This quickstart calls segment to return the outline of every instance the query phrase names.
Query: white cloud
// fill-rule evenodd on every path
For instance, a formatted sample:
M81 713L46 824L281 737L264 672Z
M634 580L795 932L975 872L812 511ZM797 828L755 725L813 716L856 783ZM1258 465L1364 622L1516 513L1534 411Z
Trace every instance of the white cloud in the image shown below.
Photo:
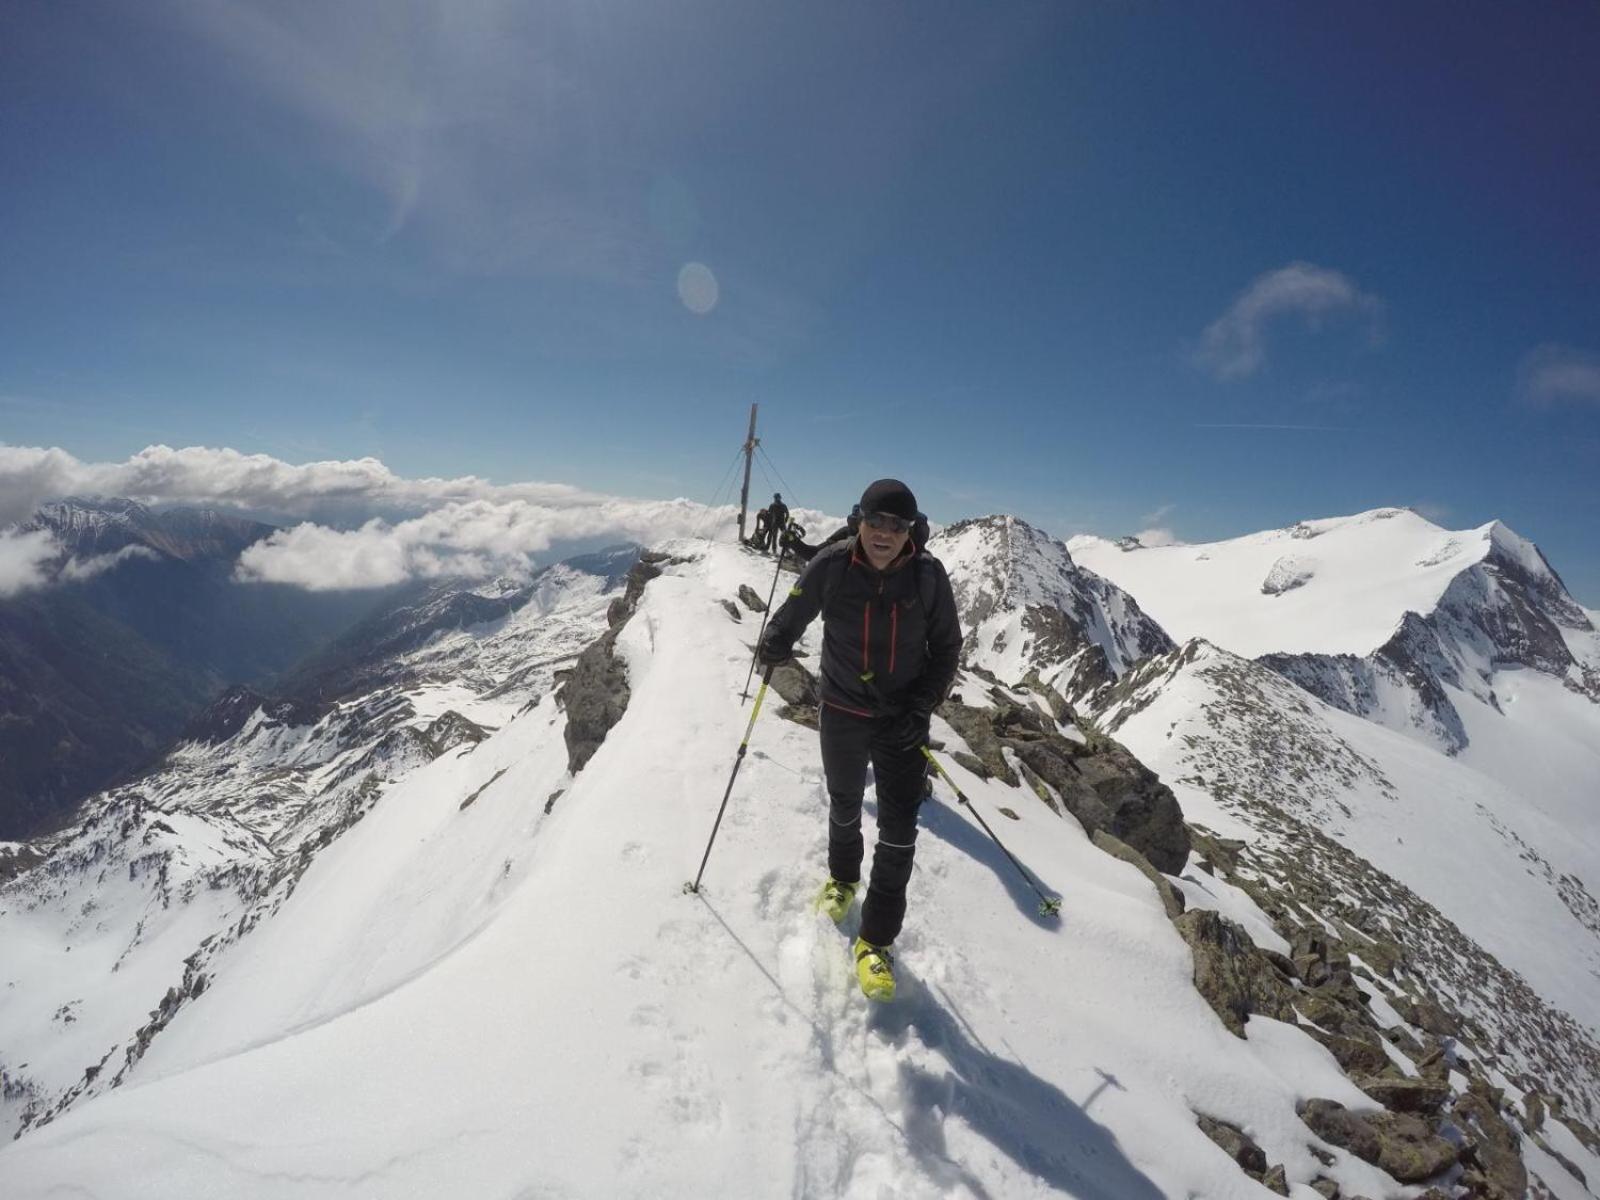
M1518 396L1524 403L1539 407L1600 405L1600 355L1558 344L1543 344L1524 357L1519 373Z
M231 449L150 447L119 463L83 463L61 449L0 446L0 525L26 520L42 503L68 496L123 496L149 505L184 504L246 510L272 519L300 521L247 549L236 568L238 580L292 584L316 590L384 586L405 580L457 575L477 578L524 574L561 544L625 540L649 544L684 536L734 537L737 509L729 505L713 509L689 499L649 500L609 496L558 484L527 482L498 485L476 477L408 479L396 475L375 458L294 465L265 455L245 455ZM41 586L51 575L39 566L60 551L45 535L45 546L13 571L28 586ZM84 579L119 564L136 551L67 564L59 572L64 579ZM839 521L815 510L794 510L795 519L812 528L831 528Z
M0 445L0 525L26 520L43 502L71 495L123 496L146 504L187 504L220 506L339 523L355 523L375 515L392 518L410 516L447 504L478 499L519 500L556 507L595 504L606 498L565 485L537 483L495 485L476 477L407 479L396 475L375 458L293 464L262 454L245 454L225 448L150 446L120 463L83 463L62 449Z
M1266 363L1266 330L1271 323L1297 314L1312 328L1318 328L1324 319L1348 314L1370 320L1374 332L1383 305L1377 297L1363 292L1343 273L1304 262L1294 262L1257 277L1222 315L1205 330L1194 359L1220 379L1238 379L1254 374Z
M1147 528L1134 535L1141 544L1147 547L1171 546L1184 544L1170 528Z
M1418 501L1407 506L1412 511L1427 520L1436 524L1442 524L1451 517L1453 511L1451 507L1447 505L1430 501Z
M85 558L73 558L62 566L58 579L72 582L82 582L104 573L134 558L144 558L150 560L160 560L160 555L144 545L129 545L111 553Z
M609 499L593 505L560 508L518 500L457 503L396 524L376 518L355 529L339 530L308 523L284 530L247 549L239 560L238 579L293 584L315 590L385 586L407 580L457 575L475 578L529 573L537 557L557 542L604 537L648 543L693 534L726 522L737 510L717 509L719 520L704 506L685 500L658 502Z
M59 548L48 531L36 531L24 533L0 529L0 598L10 597L25 591L45 586L50 580L47 566L59 553Z

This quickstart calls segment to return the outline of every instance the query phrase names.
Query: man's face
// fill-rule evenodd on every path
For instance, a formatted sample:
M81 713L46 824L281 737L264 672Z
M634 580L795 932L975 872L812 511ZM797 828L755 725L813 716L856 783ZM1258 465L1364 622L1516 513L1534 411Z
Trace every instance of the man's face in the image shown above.
M873 567L880 570L884 569L902 553L909 539L909 524L896 518L874 513L864 515L859 526L859 541L866 558Z

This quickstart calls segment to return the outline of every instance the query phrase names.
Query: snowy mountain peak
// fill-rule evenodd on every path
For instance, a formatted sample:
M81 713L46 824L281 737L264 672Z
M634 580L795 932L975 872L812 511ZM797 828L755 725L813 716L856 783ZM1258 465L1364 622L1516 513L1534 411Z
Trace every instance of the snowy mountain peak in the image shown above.
M1498 522L1468 531L1446 531L1410 509L1382 508L1346 517L1324 518L1217 542L1146 548L1129 555L1102 538L1079 537L1070 542L1077 562L1101 573L1137 597L1171 635L1180 639L1200 634L1247 658L1272 653L1371 654L1398 631L1405 613L1432 614L1457 576L1492 556L1517 567L1527 579L1548 581L1534 587L1566 609L1570 602L1537 548Z
M1136 602L1113 584L1075 563L1065 544L1017 517L992 515L951 524L930 539L929 548L947 567L967 634L966 660L1012 683L1032 672L1074 701L1118 676L1140 658L1171 648L1167 634L1140 610Z
M1074 563L1066 545L1014 515L993 515L964 520L944 528L930 540L929 548L945 565L953 581L964 620L970 624L980 623L1001 607L1022 607L1032 604L1058 605L1071 600Z

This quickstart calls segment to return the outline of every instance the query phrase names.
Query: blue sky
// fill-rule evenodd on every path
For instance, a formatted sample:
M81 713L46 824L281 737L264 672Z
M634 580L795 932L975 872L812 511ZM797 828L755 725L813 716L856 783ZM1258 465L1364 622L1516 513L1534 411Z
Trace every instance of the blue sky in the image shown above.
M1390 504L1411 504L1453 528L1500 518L1541 545L1582 601L1600 600L1600 18L1594 4L1283 5L477 2L71 5L25 0L8 5L0 54L0 440L114 462L154 442L232 447L297 462L376 455L400 475L558 481L627 496L712 498L756 400L766 449L800 503L839 512L877 474L907 478L934 519L1011 510L1059 534L1164 528L1196 541Z

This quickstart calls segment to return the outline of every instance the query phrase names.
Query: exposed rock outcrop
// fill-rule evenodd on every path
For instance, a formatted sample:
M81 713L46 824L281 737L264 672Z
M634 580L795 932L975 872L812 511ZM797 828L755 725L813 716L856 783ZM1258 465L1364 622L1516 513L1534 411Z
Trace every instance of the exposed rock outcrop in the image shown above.
M1460 1152L1457 1146L1439 1136L1431 1125L1413 1114L1383 1112L1372 1114L1356 1114L1334 1100L1315 1098L1301 1104L1297 1110L1303 1121L1321 1138L1386 1171L1402 1183L1415 1183L1431 1178L1455 1164Z
M568 717L565 732L569 770L575 774L588 762L626 710L631 695L624 663L614 654L617 635L632 615L647 583L661 574L665 566L678 561L658 551L643 551L628 572L623 595L613 600L607 611L608 631L583 651L565 677L556 694Z
M961 736L988 774L1016 787L1021 781L1011 758L1029 775L1029 783L1046 785L1049 790L1040 796L1048 802L1054 797L1091 833L1103 831L1141 853L1159 872L1174 873L1182 869L1190 849L1189 835L1176 799L1159 779L1122 746L1109 738L1089 732L1082 742L1062 735L1039 709L1019 703L997 687L990 689L992 707L976 708L952 698L940 706L939 713Z
M1243 1038L1245 1022L1253 1012L1294 1023L1294 992L1267 958L1255 946L1242 928L1211 910L1197 910L1182 914L1173 924L1189 946L1194 958L1194 985L1233 1034Z

